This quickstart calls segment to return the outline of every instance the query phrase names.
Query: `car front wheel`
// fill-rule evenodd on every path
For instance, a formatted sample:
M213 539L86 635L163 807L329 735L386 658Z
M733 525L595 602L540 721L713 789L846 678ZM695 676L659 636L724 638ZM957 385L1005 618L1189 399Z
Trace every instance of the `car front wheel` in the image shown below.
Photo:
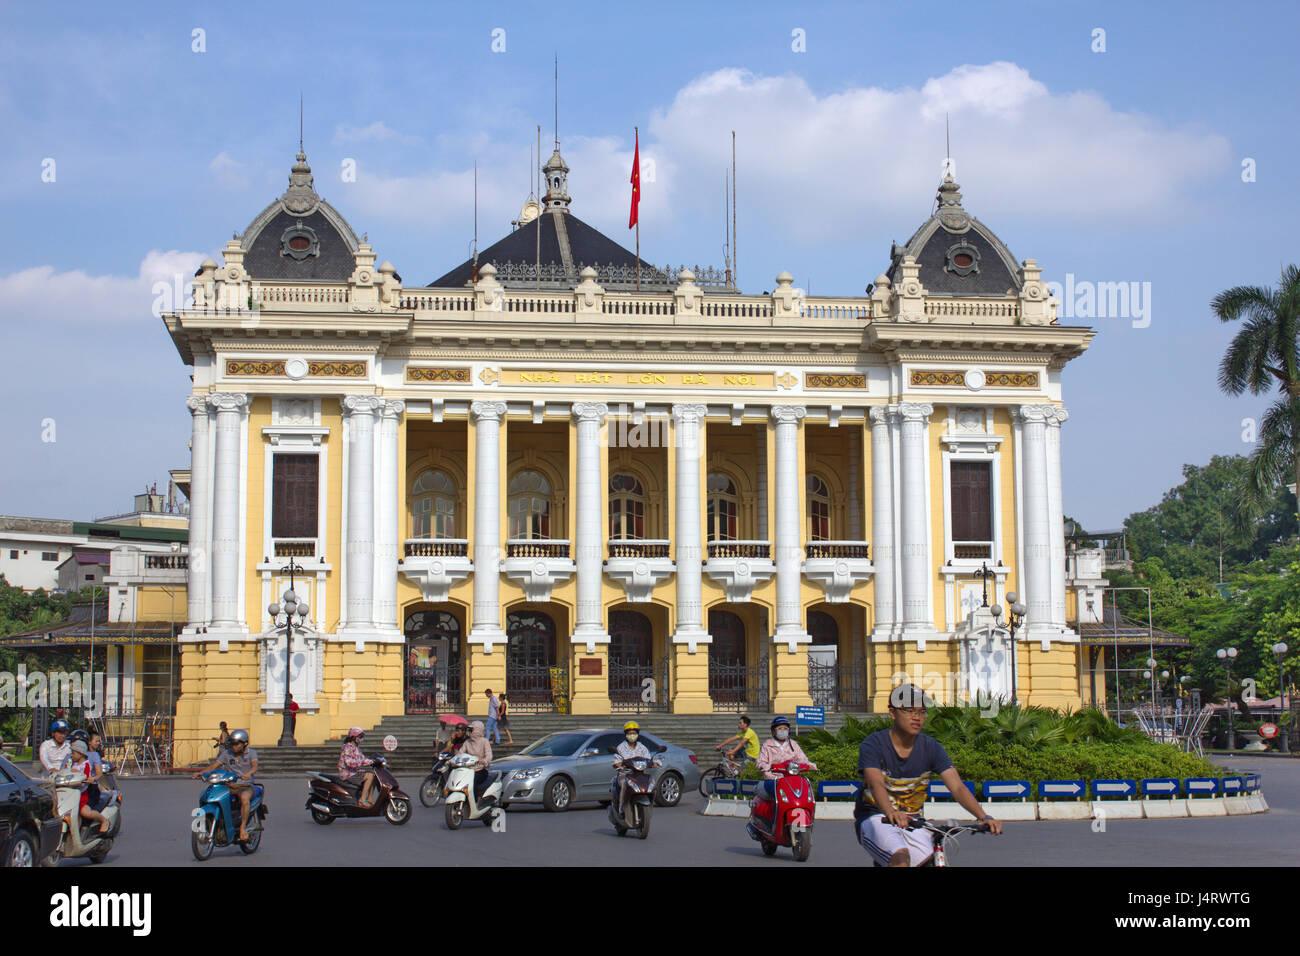
M36 866L36 853L35 844L31 836L27 832L19 831L14 836L10 842L5 854L4 863L5 867L18 867L28 868Z
M568 809L573 799L573 791L572 784L567 777L557 776L548 783L544 795L544 805L547 810L553 812L561 812Z

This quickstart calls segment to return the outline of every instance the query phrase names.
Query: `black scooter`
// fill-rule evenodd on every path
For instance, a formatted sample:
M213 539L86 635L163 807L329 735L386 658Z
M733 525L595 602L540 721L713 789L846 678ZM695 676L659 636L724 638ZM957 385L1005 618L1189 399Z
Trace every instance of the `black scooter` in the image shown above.
M431 808L435 807L441 803L445 794L446 781L450 770L450 761L453 754L448 750L435 755L431 771L421 784L418 795L423 806Z
M412 811L411 799L404 792L390 770L386 759L381 756L374 758L373 765L353 773L345 781L334 774L309 773L309 793L305 804L314 822L325 827L339 818L385 816L393 825L402 825L410 819ZM373 806L361 807L359 801L364 774L367 770L375 773L376 783Z

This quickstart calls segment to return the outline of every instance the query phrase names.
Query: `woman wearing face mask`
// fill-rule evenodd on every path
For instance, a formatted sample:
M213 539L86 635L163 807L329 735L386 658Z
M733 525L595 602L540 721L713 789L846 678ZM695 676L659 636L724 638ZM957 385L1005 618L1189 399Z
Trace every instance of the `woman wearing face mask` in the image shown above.
M611 784L611 795L613 799L616 812L621 812L621 786L620 779L617 769L621 767L625 761L629 761L635 757L643 757L650 760L650 753L644 744L639 741L639 725L634 721L628 721L624 727L624 741L618 744L615 750L615 756L614 765L616 772Z
M764 779L759 788L759 795L770 801L775 801L775 787L773 782L780 776L772 770L773 765L793 760L816 769L790 734L790 724L787 718L778 715L771 723L772 736L762 744L757 761L757 768L763 773Z

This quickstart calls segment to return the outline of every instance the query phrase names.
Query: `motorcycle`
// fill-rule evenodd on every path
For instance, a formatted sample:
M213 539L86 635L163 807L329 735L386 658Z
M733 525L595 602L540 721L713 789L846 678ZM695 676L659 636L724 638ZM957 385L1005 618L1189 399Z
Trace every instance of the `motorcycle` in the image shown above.
M637 837L644 840L648 837L652 817L655 783L649 769L661 766L661 762L638 756L627 759L617 768L619 797L609 808L609 817L619 836L624 836L630 831L636 831Z
M62 823L58 848L41 862L45 866L56 866L64 858L88 858L94 863L103 863L113 845L113 833L118 826L118 808L113 804L101 811L110 823L110 831L101 834L97 823L80 817L80 800L82 788L86 781L84 773L78 769L67 768L54 772L50 782L55 792L55 811Z
M387 759L378 755L369 769L375 773L376 792L373 804L368 807L359 806L359 799L365 771L354 772L345 780L333 774L309 773L309 791L305 806L310 812L313 821L322 826L328 825L338 818L385 816L393 825L402 825L409 821L412 811L411 801L389 769Z
M237 844L244 854L252 854L258 849L269 809L264 800L264 787L260 784L253 784L247 827L249 838L242 842L238 840L240 807L240 800L229 785L240 778L235 772L218 768L202 775L207 785L200 795L198 807L192 812L191 841L193 854L199 862L209 859L215 848Z
M476 794L474 786L476 756L461 753L449 761L450 770L445 791L445 821L448 829L457 830L465 820L481 820L490 827L499 814L504 814L506 810L498 805L503 787L503 776L500 772L490 773L487 785L482 794Z
M795 861L803 862L809 858L812 846L812 831L815 803L813 783L800 775L809 766L790 759L771 768L780 775L774 782L774 801L760 795L752 800L747 830L751 838L760 842L763 853L770 858L780 846L791 847Z
M445 751L436 755L430 772L421 784L419 791L419 797L422 804L426 807L436 807L443 799L450 767L451 752Z

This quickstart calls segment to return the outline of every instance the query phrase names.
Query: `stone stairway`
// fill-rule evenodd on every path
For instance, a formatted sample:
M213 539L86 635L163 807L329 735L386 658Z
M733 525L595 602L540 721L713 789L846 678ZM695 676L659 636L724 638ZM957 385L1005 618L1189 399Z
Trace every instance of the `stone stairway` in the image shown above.
M576 716L551 713L539 714L516 714L511 714L512 747L505 742L493 745L494 757L509 756L546 734L575 729L618 729L628 720L636 720L644 730L674 745L684 747L697 753L702 767L709 767L717 760L712 747L736 733L737 717L735 713L692 715L659 713ZM397 739L397 749L387 754L392 770L401 775L427 772L433 761L433 740L439 726L435 716L394 715L383 718L379 725L367 729L364 747L367 754L384 753L382 741L389 734ZM342 740L333 740L321 745L279 749L272 742L259 748L259 774L304 773L311 771L334 772ZM752 713L753 728L761 740L766 738L772 715ZM829 711L826 716L827 729L833 732L843 725L845 714Z

